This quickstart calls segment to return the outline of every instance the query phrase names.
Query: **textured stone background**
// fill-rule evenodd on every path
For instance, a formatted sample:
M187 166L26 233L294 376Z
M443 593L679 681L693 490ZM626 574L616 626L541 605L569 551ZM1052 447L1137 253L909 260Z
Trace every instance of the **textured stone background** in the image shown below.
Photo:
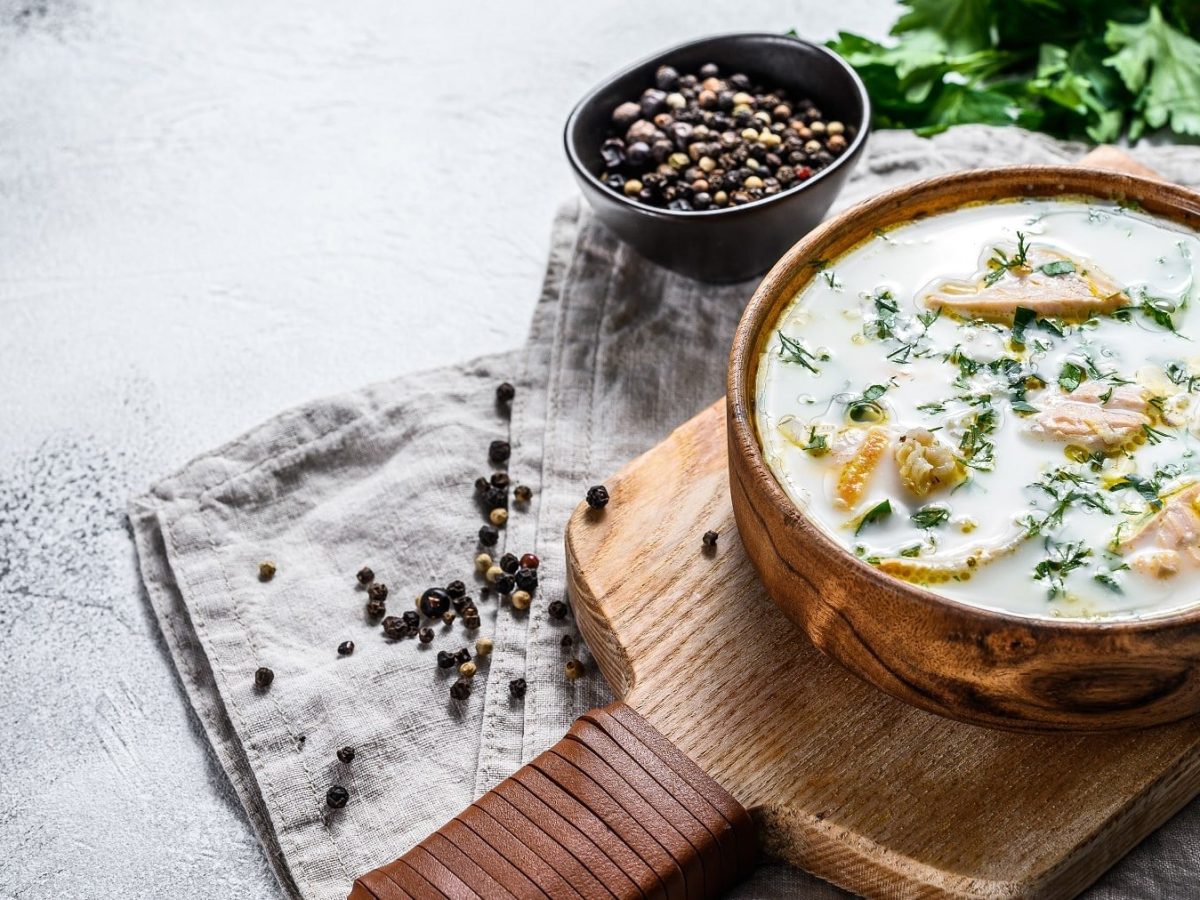
M141 595L123 512L127 497L194 456L298 401L521 343L539 285L553 209L574 190L560 150L560 127L573 101L603 75L664 45L714 31L797 28L808 37L827 38L840 26L881 33L894 15L890 2L842 0L831 17L825 3L752 0L718 6L690 2L420 3L407 0L0 0L0 849L0 896L31 898L186 896L193 900L280 895L223 774L209 755Z

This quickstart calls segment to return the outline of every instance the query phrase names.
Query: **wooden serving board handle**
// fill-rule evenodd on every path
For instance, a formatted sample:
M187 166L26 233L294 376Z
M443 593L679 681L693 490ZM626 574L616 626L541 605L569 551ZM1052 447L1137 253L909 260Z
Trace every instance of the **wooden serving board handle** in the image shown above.
M631 708L619 701L581 716L561 741L517 771L403 856L357 879L349 900L400 900L404 898L579 898L601 900L616 898L701 898L718 896L751 871L755 862L757 842L753 821L737 801Z

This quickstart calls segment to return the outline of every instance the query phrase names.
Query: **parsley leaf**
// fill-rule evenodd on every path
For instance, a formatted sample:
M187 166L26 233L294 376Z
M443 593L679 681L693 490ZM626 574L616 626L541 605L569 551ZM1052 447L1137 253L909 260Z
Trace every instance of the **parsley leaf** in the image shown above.
M1058 377L1058 383L1063 390L1069 393L1077 389L1087 378L1087 373L1084 368L1073 362L1068 360L1063 364Z
M1120 76L1125 85L1136 97L1130 133L1135 140L1140 135L1144 124L1156 129L1168 124L1172 130L1181 134L1200 135L1200 44L1165 21L1158 5L1152 5L1146 20L1138 24L1109 23L1104 38L1109 47L1118 51L1106 61Z
M870 509L865 512L859 520L855 530L855 535L857 535L868 525L873 524L886 518L891 515L892 511L891 505L889 500L885 499Z
M1200 33L1200 16L1193 0L1101 0L901 0L901 14L887 43L844 32L828 44L860 74L870 94L875 128L911 128L928 135L959 123L1012 124L1061 136L1086 136L1096 142L1113 142L1125 133L1134 141L1148 128L1168 127L1178 134L1200 134L1200 44L1191 36Z
M817 432L816 427L814 426L810 429L810 433L807 445L800 449L814 456L819 456L824 454L829 450L826 435Z
M1076 270L1074 263L1068 260L1055 260L1038 267L1038 271L1049 276L1059 276L1074 273Z
M1036 320L1036 312L1032 309L1024 307L1017 307L1014 313L1014 319L1012 327L1011 336L1012 342L1019 347L1025 347L1025 329Z

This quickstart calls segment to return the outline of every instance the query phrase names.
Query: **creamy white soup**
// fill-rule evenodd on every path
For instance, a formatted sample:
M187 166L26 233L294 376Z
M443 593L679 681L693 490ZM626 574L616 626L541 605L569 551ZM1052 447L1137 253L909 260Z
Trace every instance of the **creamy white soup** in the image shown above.
M1077 618L1142 616L1179 609L1200 602L1200 330L1193 300L1199 246L1196 234L1131 208L1084 200L1048 199L970 206L880 232L839 259L820 261L814 278L785 309L762 351L757 379L756 424L768 464L789 496L833 537L882 572L967 603L1029 615Z

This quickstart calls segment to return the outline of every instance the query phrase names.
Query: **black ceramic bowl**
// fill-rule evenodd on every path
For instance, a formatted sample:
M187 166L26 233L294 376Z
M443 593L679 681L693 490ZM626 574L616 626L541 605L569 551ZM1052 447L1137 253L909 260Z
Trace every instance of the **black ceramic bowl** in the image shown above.
M820 45L778 34L755 33L717 36L686 43L639 62L604 82L578 103L567 121L564 137L566 151L579 184L600 220L647 258L677 272L706 282L735 282L762 274L792 245L822 220L862 154L869 129L870 107L866 90L855 72L840 57ZM743 72L766 86L784 88L792 99L809 98L823 111L826 121L840 120L853 130L853 138L843 154L800 186L742 206L700 211L674 211L647 206L607 188L598 177L604 170L599 148L608 134L613 109L623 101L637 99L653 82L656 68L668 63L682 72L694 72L707 61L717 64L723 73Z

